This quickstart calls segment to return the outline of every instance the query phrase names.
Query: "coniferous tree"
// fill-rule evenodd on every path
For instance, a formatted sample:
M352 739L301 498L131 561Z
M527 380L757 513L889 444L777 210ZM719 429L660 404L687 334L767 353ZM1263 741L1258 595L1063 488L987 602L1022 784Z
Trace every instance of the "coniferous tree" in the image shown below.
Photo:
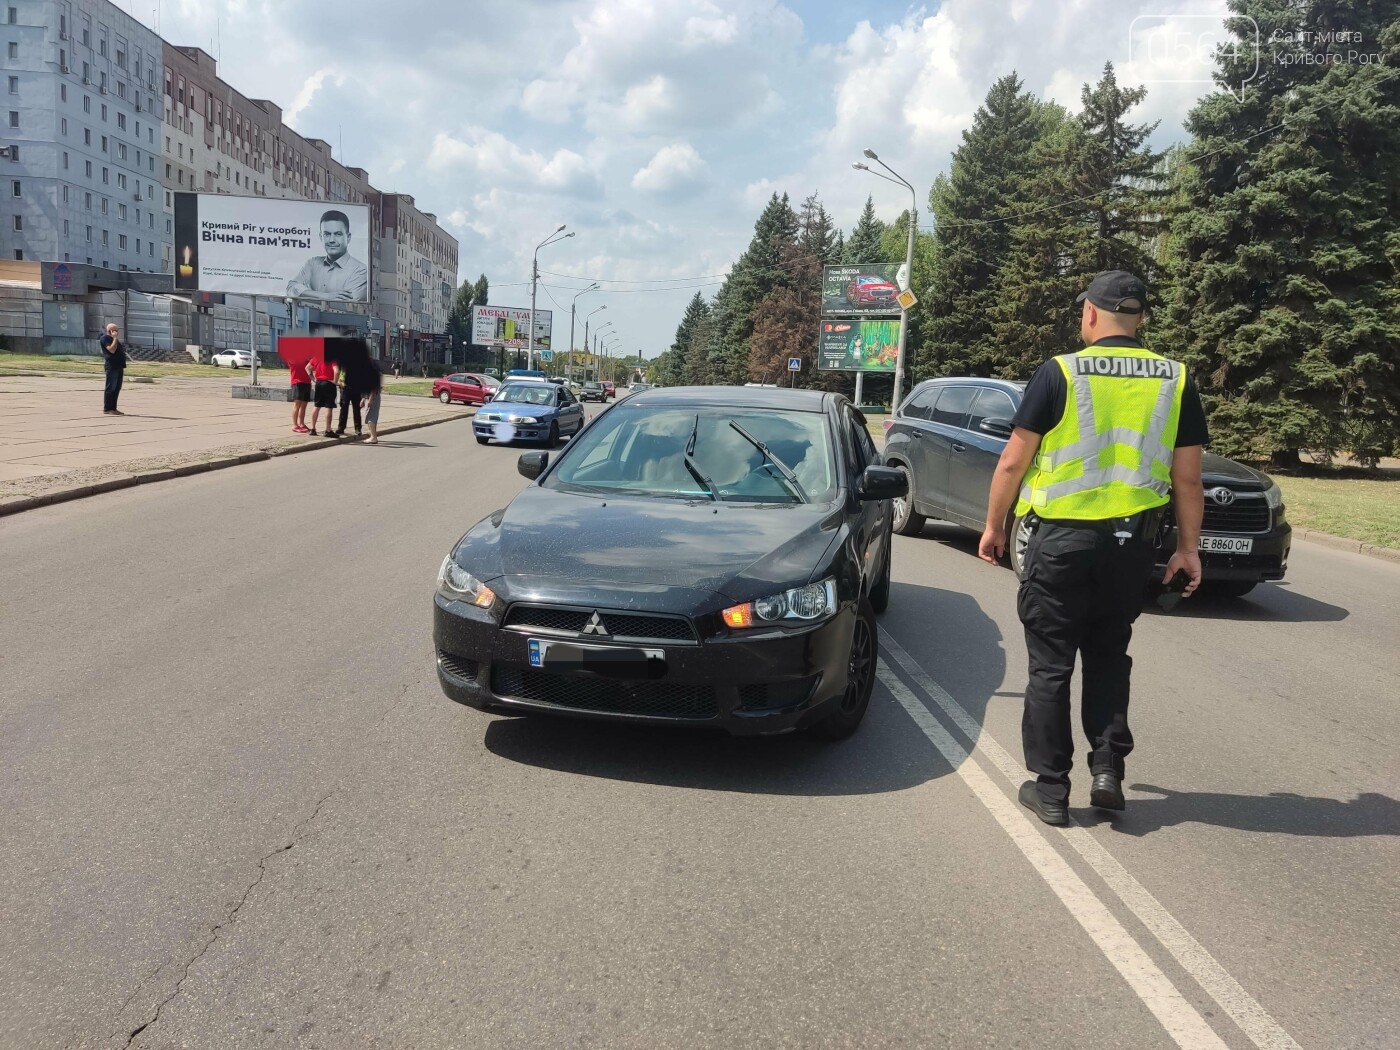
M759 303L785 278L782 267L785 251L796 240L798 221L786 193L779 197L775 192L757 221L749 246L731 270L714 302L714 332L708 353L706 382L741 383L747 378L749 341L753 331L754 312Z
M689 352L696 336L709 322L711 311L710 304L698 290L691 299L679 324L671 348L659 358L658 369L660 380L666 386L686 385L698 381L689 374L687 366Z
M867 263L889 261L884 253L882 238L885 226L876 216L872 197L868 197L861 214L850 236L846 241L840 258L841 262L848 265L857 265Z
M761 382L771 382L787 377L787 360L793 357L801 358L805 364L797 379L803 386L812 384L815 345L820 321L822 267L835 259L835 231L830 216L813 193L804 200L797 221L796 237L782 247L779 266L780 274L773 289L755 308L747 362L747 378Z
M1396 290L1396 264L1400 257L1400 80L1392 67L1400 63L1400 3L1395 0L1231 0L1227 27L1241 43L1217 51L1216 83L1243 94L1216 93L1199 102L1186 122L1193 137L1182 182L1187 205L1173 222L1173 296L1166 313L1162 343L1196 368L1210 411L1213 448L1229 456L1269 455L1277 465L1295 465L1302 449L1328 456L1344 448L1368 463L1396 449L1400 399L1400 298ZM1348 62L1346 53L1357 49L1378 55L1380 61Z
M913 368L916 378L945 374L988 374L1003 355L996 337L992 315L996 300L994 280L1013 243L1013 217L1036 206L1037 144L1063 122L1063 110L1048 106L1022 90L1021 80L1013 73L996 80L954 156L949 174L936 180L928 198L937 225L931 296L925 300L923 345Z

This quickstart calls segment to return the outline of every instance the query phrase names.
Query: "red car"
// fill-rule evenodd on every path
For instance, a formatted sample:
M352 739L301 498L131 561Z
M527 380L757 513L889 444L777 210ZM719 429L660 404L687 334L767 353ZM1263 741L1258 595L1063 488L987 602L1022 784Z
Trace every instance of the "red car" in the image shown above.
M847 301L852 306L881 305L893 302L898 294L898 288L878 276L870 275L859 275L852 280L847 291Z
M432 394L445 404L456 402L472 405L479 405L490 399L498 388L498 383L492 377L480 374L458 373L435 379L432 388Z
M604 397L605 401L611 398L615 399L616 395L616 387L614 382L608 381L602 381L602 385L604 389Z

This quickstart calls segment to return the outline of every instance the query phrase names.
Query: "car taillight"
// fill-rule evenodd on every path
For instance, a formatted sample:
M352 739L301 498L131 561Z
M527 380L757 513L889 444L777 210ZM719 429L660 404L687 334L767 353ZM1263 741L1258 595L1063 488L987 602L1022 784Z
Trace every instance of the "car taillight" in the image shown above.
M888 418L882 421L882 426L885 431L887 434L896 421L892 418Z

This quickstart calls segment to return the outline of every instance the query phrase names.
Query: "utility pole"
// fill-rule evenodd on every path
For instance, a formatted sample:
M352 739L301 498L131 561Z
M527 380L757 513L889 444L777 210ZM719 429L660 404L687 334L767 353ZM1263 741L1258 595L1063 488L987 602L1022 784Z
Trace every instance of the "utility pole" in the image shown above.
M532 259L531 298L529 321L527 364L527 369L534 369L535 318L538 274L538 253L540 249L560 240L575 236L573 232L566 233L563 237L558 236L566 229L566 225L561 224L555 231L535 248Z

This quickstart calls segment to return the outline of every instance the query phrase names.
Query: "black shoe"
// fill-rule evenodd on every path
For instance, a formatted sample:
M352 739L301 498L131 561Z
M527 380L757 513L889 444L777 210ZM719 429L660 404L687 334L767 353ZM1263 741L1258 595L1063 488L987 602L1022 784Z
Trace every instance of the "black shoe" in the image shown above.
M1100 809L1118 811L1125 811L1126 804L1121 785L1121 780L1115 773L1101 773L1093 775L1090 797L1091 806Z
M335 438L338 439L341 435L337 432L326 430L324 436L331 438Z
M1021 804L1034 812L1044 823L1054 826L1068 826L1069 820L1067 804L1045 800L1039 792L1035 781L1027 781L1021 785L1018 797Z

